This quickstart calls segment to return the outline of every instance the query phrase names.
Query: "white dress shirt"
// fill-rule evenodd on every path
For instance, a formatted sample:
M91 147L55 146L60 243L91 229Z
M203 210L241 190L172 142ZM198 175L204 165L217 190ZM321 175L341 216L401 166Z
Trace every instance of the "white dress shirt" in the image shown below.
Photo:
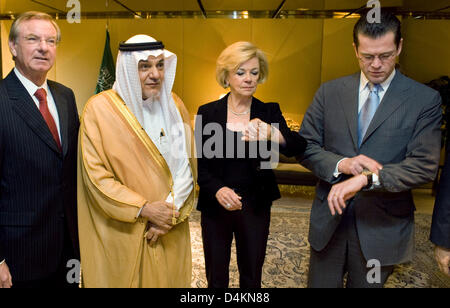
M360 80L359 94L358 113L359 113L367 99L370 93L369 82L369 81L362 71L361 73ZM395 68L392 73L390 75L384 82L380 84L381 88L378 92L378 94L380 101L381 102L390 85L392 81L395 76Z
M14 68L14 71L19 80L32 98L38 109L39 109L39 102L37 98L34 94L39 88L43 88L47 94L47 98L48 108L53 118L56 125L59 137L62 145L62 140L61 138L59 118L56 105L51 93L51 92L48 88L47 80L45 80L44 84L40 86L37 86L31 81L21 74L17 68Z

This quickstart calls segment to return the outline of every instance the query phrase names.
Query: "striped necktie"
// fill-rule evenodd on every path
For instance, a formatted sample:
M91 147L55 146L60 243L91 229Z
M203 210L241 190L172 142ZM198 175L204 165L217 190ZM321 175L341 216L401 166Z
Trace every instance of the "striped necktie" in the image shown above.
M368 85L370 90L369 96L360 111L358 117L358 146L360 147L363 139L366 133L370 123L380 103L379 92L383 88L378 84L373 84L369 83Z

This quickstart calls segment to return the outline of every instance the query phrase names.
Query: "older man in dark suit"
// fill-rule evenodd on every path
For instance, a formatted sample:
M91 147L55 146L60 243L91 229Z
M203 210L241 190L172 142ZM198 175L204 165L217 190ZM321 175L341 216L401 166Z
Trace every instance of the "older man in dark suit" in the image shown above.
M306 114L299 133L308 140L308 144L302 163L320 178L311 212L309 238L311 253L308 286L313 287L343 287L344 274L348 273L346 287L382 287L393 269L393 265L411 260L414 244L414 206L411 189L434 179L437 171L440 148L441 99L437 92L404 76L395 69L396 58L403 48L399 20L393 15L382 11L379 23L369 23L367 16L363 15L354 27L354 49L361 69L359 73L328 82L321 86Z
M58 83L46 79L47 73L55 63L56 47L60 39L60 31L57 25L48 14L36 12L26 12L13 22L9 38L9 47L15 61L15 68L0 84L0 274L0 287L57 287L66 285L65 267L68 259L79 257L76 211L76 155L79 121L73 91Z

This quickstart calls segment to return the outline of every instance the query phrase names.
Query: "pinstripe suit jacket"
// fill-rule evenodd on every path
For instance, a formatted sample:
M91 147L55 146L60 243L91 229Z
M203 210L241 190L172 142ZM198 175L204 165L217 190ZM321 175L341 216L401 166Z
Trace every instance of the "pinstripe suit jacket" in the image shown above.
M403 75L397 71L371 122L359 149L357 143L358 100L360 73L337 79L323 84L316 93L314 100L304 117L300 133L309 142L301 163L320 178L311 212L309 239L311 245L317 252L325 248L339 224L341 217L337 213L333 218L328 207L327 197L332 185L348 178L348 176L332 177L337 163L343 157L352 157L363 154L381 163L384 167L380 172L381 188L358 192L352 200L355 211L357 230L362 250L366 260L377 259L384 265L398 264L411 259L414 246L414 206L411 189L434 179L437 172L440 150L441 99L439 93Z
M78 243L76 209L76 161L79 120L73 91L57 82L47 81L58 110L63 152L59 152L56 144L46 123L32 99L15 74L11 72L0 84L0 259L5 258L14 281L22 281L42 279L55 272L60 262L64 243L65 222L67 223L76 253L78 252Z

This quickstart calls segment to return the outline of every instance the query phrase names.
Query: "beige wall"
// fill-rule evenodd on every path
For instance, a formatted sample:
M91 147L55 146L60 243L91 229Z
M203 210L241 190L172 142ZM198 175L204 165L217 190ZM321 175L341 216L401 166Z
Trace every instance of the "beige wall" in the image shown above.
M215 79L215 62L221 51L230 44L239 40L250 40L265 51L269 60L269 80L264 84L259 86L256 96L265 101L275 101L280 102L285 113L296 115L304 113L321 81L320 71L323 21L318 19L302 20L239 20L217 19L212 20L190 19L122 20L109 20L112 52L116 59L118 44L133 35L141 33L148 34L163 41L167 49L177 54L178 58L177 75L173 90L181 96L191 113L195 113L200 105L217 99L227 91L219 86ZM105 40L106 20L83 20L81 24L69 24L63 20L58 22L62 32L62 41L58 48L56 64L48 76L72 88L75 92L80 113L85 103L94 93ZM6 76L14 65L8 49L7 38L11 23L3 21L2 28L3 76Z
M264 101L275 101L280 103L283 112L289 114L303 114L320 84L320 68L322 49L322 42L323 20L315 19L309 20L305 19L303 20L256 20L254 23L254 27L252 40L266 52L268 56L270 73L268 82L261 86L257 93Z
M443 75L450 76L450 34L449 30L450 20L424 20L406 19L403 23L402 33L404 38L403 52L400 57L400 62L402 70L410 77L420 82L428 82Z
M276 101L280 103L284 113L298 121L308 107L316 90L322 82L355 72L358 68L352 46L352 28L357 19L263 19L241 20L217 19L175 19L136 20L124 19L109 20L112 52L115 59L119 42L127 39L132 35L142 33L151 35L163 41L167 48L178 55L177 75L174 90L184 101L192 114L196 112L199 105L217 99L222 94L227 92L215 82L215 61L220 52L228 45L239 40L248 40L253 42L267 53L269 61L269 80L264 84L259 86L255 96L265 101ZM74 89L80 111L89 97L94 93L104 47L106 20L82 20L82 24L68 24L64 19L57 22L61 28L63 39L58 49L58 56L54 69L50 72L49 77ZM403 27L405 42L404 51L400 59L402 67L408 75L422 82L444 75L450 75L450 39L448 30L449 20L404 20ZM7 43L7 38L11 22L1 21L1 37L3 76L7 75L13 66Z
M359 70L358 62L352 45L353 41L352 36L354 24L356 23L357 19L328 19L324 21L323 46L321 69L321 82L323 82L338 78L355 72Z

